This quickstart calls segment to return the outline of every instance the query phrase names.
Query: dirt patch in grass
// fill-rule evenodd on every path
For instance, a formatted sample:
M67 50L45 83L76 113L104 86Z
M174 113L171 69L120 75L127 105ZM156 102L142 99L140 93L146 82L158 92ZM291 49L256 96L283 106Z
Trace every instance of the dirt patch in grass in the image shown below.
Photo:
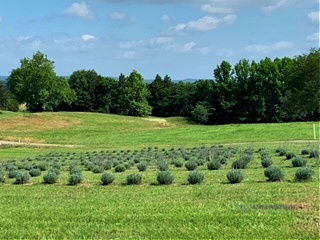
M292 202L290 203L285 203L286 206L290 206L293 211L304 212L313 212L318 211L313 205L309 203L304 203Z
M41 143L45 143L45 140L41 139L36 139L28 137L22 137L10 136L6 136L1 139L1 140L8 141L8 142L25 143L35 143L33 142Z
M38 114L26 114L26 115L1 121L0 122L0 131L8 131L31 132L38 132L58 129L67 128L80 124L80 121L71 121L68 119L64 119L60 117L50 116L46 116L40 113ZM6 140L14 140L10 139L6 138Z
M159 127L158 125L158 128L167 127L172 127L176 126L176 125L170 122L169 123L166 119L160 118L141 118L144 120L152 122L158 123Z

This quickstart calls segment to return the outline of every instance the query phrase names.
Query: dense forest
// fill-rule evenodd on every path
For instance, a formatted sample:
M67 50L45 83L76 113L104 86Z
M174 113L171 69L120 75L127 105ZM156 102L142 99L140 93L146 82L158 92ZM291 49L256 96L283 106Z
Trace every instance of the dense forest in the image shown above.
M233 66L225 60L213 70L213 79L207 80L199 80L192 83L178 82L173 82L168 75L164 76L157 75L152 83L147 84L140 73L134 69L128 77L120 73L119 79L101 76L93 70L80 70L73 72L69 78L60 77L56 75L53 61L49 60L45 54L38 52L33 55L32 59L26 58L22 59L20 67L12 71L6 84L0 83L0 109L15 111L19 110L19 104L26 104L28 110L32 112L51 111L82 111L110 113L134 116L157 116L161 117L178 116L187 117L198 123L209 124L274 122L320 120L320 49L312 49L308 54L304 54L291 58L287 57L274 59L266 58L258 62L242 59Z

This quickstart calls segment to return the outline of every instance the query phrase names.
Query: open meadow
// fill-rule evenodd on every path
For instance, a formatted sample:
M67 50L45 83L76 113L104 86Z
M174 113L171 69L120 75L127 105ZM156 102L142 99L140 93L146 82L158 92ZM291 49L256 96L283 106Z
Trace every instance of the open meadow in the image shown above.
M60 112L56 113L15 113L3 111L0 115L0 141L17 142L12 145L0 144L0 239L319 239L319 140L314 140L313 122L268 124L238 124L209 126L189 124L184 118L139 118L105 114ZM317 122L315 138L319 139L319 126Z

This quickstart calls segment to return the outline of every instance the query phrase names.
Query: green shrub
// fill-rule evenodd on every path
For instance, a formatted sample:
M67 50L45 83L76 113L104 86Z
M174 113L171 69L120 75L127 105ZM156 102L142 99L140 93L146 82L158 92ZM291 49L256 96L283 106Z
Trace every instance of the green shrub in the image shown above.
M57 162L56 162L52 165L52 169L53 168L60 170L62 166L61 163Z
M222 166L220 161L216 160L213 160L209 162L208 161L207 166L208 170L217 170L221 168L221 166Z
M312 158L319 158L319 151L317 150L312 150L311 152L310 150L309 157Z
M134 159L134 163L140 163L140 158L135 157L137 158Z
M69 171L71 175L74 174L82 173L81 172L81 171L78 167L77 165L73 165L70 167L70 171Z
M282 169L279 168L274 166L269 166L269 167L265 169L264 174L268 179L270 181L280 181L284 179L284 174L282 170Z
M138 170L141 171L146 171L148 166L147 162L140 162L137 166Z
M104 162L104 169L107 170L111 169L113 165L112 161L108 161L110 160Z
M249 163L253 158L253 155L251 154L246 153L239 158L245 162Z
M12 170L8 172L8 178L11 179L16 177L19 172L16 170Z
M94 165L91 170L93 173L103 173L105 169L104 168L103 166L98 165Z
M169 170L169 165L164 161L162 160L158 162L157 165L159 170L161 171L165 171Z
M183 166L183 161L179 160L174 160L173 163L175 167L179 168Z
M307 163L305 159L298 157L293 159L292 158L292 163L293 167L302 167L306 165L306 163Z
M249 161L243 158L241 158L237 159L237 160L233 162L232 167L234 169L245 169L249 163Z
M60 169L56 168L57 167L52 167L49 171L49 172L53 172L57 175L60 175ZM80 171L80 170L79 169L79 171Z
M195 170L198 166L198 165L195 161L189 160L185 165L185 166L187 169L187 170L191 171Z
M205 158L198 158L196 161L197 165L200 166L204 165L207 161Z
M258 151L260 155L262 158L266 156L269 156L269 154L267 150L263 148L261 149L258 150Z
M296 180L301 181L306 181L311 180L313 175L314 175L314 170L312 168L308 167L302 167L298 169L297 170L295 175L296 179Z
M124 172L126 169L124 165L122 164L120 164L115 167L115 172Z
M18 172L15 177L16 181L15 179L15 184L23 184L28 183L31 177L29 173L27 172Z
M228 160L227 156L219 156L217 160L222 164L226 164Z
M193 121L197 123L206 124L208 121L210 113L209 113L208 109L205 105L197 104L191 113Z
M110 173L103 173L101 177L102 185L108 185L112 183L115 179L115 177Z
M58 175L53 171L49 171L46 175L43 176L44 183L51 184L52 184L56 183L58 179Z
M187 179L190 185L191 184L199 184L203 182L204 178L204 176L202 172L196 170L191 172L190 172L188 176L188 179Z
M0 183L4 183L5 182L5 178L6 174L4 170L0 169Z
M14 171L18 170L18 167L16 165L10 164L7 166L6 165L6 170L10 172L10 171Z
M134 173L135 174L131 174L127 176L127 185L134 185L141 184L142 180L142 176L140 174Z
M285 156L286 152L287 151L283 148L280 147L276 149L276 153L280 154L278 155L281 156Z
M38 168L42 171L46 171L48 168L48 163L43 161L41 163L40 161L37 165L37 169Z
M124 164L124 165L126 169L130 169L132 166L132 164L128 162Z
M168 171L160 171L157 176L157 180L159 184L164 185L168 185L172 184L173 180L174 180L174 176Z
M261 165L265 168L266 168L272 165L273 163L272 159L269 157L264 157L261 161Z
M242 171L239 169L233 169L227 173L227 177L230 183L240 183L243 179L244 178L243 175Z
M41 175L42 174L41 170L37 168L33 168L33 169L29 171L30 176L32 177L36 177Z
M289 153L285 153L287 154L285 155L287 160L291 159L297 156L292 152L287 152Z
M310 154L310 150L308 149L303 149L301 152L302 155L309 155Z
M244 154L247 155L253 155L254 151L255 150L251 147L248 147L250 148L246 148L244 151Z
M69 180L69 184L71 185L75 185L79 184L83 182L83 176L81 172L76 172L78 173L74 173L70 175Z

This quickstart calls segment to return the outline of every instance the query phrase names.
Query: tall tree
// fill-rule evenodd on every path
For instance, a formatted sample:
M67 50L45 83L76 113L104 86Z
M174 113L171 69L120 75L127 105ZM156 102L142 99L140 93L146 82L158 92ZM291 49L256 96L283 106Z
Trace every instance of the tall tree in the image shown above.
M299 56L295 58L293 62L287 69L286 94L282 101L284 110L285 110L287 120L308 120L306 119L317 120L320 116L320 69L319 65L320 59L320 49L312 49L309 54L304 54Z
M97 105L96 94L96 90L99 85L102 81L102 76L98 75L94 70L79 70L74 72L73 72L69 79L69 84L72 89L76 92L76 99L73 103L72 105L72 109L76 111L93 111L97 109Z
M152 108L148 103L147 99L150 94L149 89L148 91L147 85L143 78L141 74L134 70L127 78L121 74L119 78L119 104L120 114L134 116L147 116L151 114Z
M173 85L174 85L170 77L166 75L163 80L160 75L156 75L155 79L149 86L150 93L149 102L153 109L152 110L152 115L157 116L170 116L170 96L172 96Z
M7 92L3 83L0 80L0 109L5 109L7 104Z
M54 67L54 62L48 59L46 55L40 52L38 52L33 55L32 59L27 58L21 59L21 66L18 68L13 70L8 80L8 85L10 90L16 97L20 103L26 103L28 110L35 112L47 110L51 110L55 107L62 101L71 102L74 96L71 92L68 85L62 82L56 75Z
M96 102L95 107L99 112L110 113L116 113L117 109L118 86L118 82L114 79L109 77L103 77L100 82L99 82L95 91Z
M232 65L228 61L223 61L214 71L215 87L214 85L211 103L211 108L214 109L213 113L210 118L211 118L210 122L223 123L229 123L234 121L234 108L236 104L235 91L235 81L233 75L234 73L232 69Z

